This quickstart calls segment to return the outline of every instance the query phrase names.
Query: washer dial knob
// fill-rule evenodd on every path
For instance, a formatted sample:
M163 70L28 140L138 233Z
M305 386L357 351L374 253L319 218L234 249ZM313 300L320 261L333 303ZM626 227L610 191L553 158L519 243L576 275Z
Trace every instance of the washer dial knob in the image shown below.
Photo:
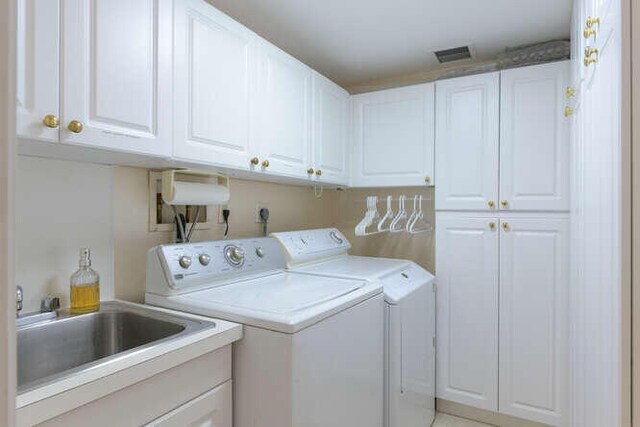
M179 258L179 263L182 268L187 269L191 266L192 262L192 258L190 256L186 256L184 255Z
M204 253L199 255L199 261L201 265L206 266L210 264L211 258L209 254Z
M245 251L241 248L237 246L232 245L225 247L225 257L230 264L237 267L241 266L244 262L245 256Z

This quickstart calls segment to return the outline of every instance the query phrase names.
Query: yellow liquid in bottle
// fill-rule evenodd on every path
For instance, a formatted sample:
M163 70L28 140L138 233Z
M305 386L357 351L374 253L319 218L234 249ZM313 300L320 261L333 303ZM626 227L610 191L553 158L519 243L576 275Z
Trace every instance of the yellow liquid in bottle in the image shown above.
M99 287L99 282L87 285L79 286L72 286L70 292L71 307L70 310L72 314L84 313L96 311L99 309L100 304Z

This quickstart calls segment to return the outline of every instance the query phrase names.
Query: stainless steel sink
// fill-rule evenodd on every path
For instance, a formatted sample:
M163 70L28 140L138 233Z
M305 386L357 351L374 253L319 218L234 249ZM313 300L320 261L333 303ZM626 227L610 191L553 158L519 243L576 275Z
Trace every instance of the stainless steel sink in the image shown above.
M18 393L24 392L71 375L126 357L134 352L141 351L204 329L215 327L214 321L200 321L178 315L169 314L142 307L113 301L101 303L99 312L77 315L62 313L55 319L19 327L17 331Z

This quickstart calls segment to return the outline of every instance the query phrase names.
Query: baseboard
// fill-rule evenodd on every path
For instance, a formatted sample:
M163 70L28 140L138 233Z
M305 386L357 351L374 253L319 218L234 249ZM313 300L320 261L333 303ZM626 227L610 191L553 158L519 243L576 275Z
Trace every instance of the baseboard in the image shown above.
M485 410L475 408L465 405L441 399L436 399L436 407L437 411L443 413L480 422L500 427L551 427L546 424L525 420L507 415Z

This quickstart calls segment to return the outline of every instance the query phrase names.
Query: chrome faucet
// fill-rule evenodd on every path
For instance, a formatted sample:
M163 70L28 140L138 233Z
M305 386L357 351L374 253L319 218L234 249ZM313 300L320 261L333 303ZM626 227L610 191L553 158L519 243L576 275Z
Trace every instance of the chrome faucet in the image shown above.
M23 305L23 289L21 286L17 286L16 293L16 305L17 303L16 310L16 316L19 316L21 309L22 311Z

